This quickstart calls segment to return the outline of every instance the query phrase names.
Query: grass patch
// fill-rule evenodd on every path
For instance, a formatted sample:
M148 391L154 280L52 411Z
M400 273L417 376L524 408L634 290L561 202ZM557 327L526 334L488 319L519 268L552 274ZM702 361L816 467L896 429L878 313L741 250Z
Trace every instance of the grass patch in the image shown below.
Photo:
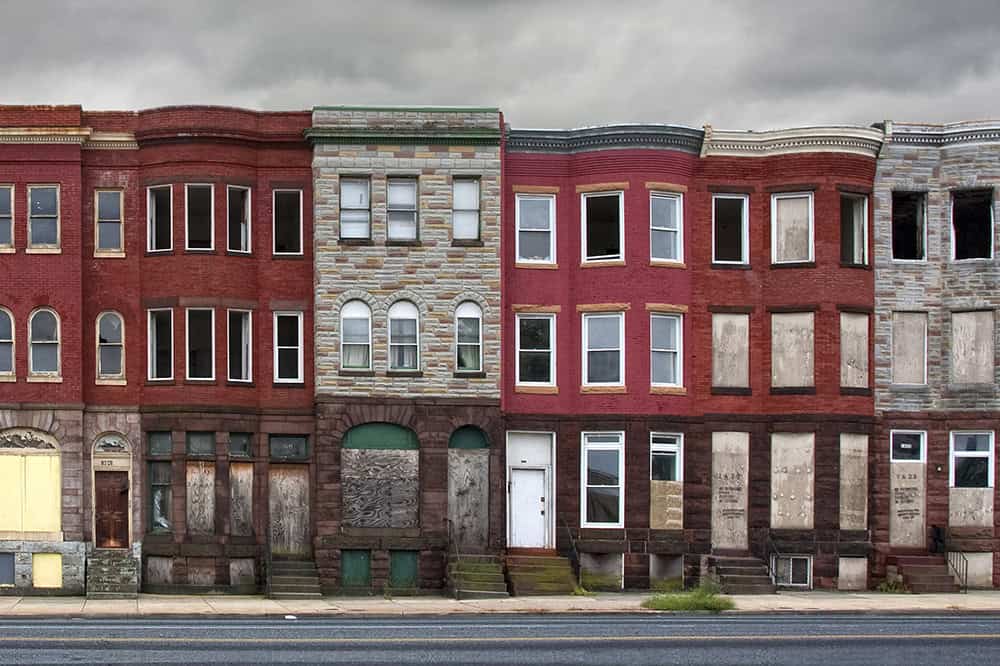
M651 582L650 589L654 592L662 594L667 593L675 593L683 591L684 587L682 577L674 577L676 578L658 579L653 579Z
M622 582L621 577L611 574L601 574L589 572L585 570L581 573L581 585L588 590L601 591L621 591L622 587Z
M705 611L715 613L735 608L734 602L728 597L720 596L715 589L706 586L697 588L690 591L664 594L659 594L643 602L642 606L650 610L669 611Z
M571 593L572 596L576 596L591 597L596 596L595 592L590 591L581 586L576 585Z
M905 594L910 592L901 580L885 580L876 587L877 592L892 594Z

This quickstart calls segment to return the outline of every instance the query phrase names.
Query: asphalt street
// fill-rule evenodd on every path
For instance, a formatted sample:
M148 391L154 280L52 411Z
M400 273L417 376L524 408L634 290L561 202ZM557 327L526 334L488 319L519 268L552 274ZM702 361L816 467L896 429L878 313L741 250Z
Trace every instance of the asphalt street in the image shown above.
M459 664L705 664L901 664L1000 663L1000 615L750 615L507 615L406 618L365 618L123 619L0 619L0 663L183 663L187 664L248 663Z

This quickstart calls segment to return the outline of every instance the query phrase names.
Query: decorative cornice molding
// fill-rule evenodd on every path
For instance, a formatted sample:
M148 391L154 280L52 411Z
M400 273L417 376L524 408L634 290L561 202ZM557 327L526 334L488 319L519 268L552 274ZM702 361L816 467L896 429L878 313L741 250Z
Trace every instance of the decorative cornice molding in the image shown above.
M451 128L431 129L403 128L378 128L372 129L325 127L310 127L304 131L305 138L313 144L334 144L367 145L382 144L397 145L401 144L410 145L440 144L461 145L500 145L501 133L499 129L480 128L472 129Z
M982 143L1000 143L1000 120L980 121L967 121L938 125L918 123L898 123L887 120L879 125L884 128L887 139L887 143L940 148L955 145Z
M831 152L855 154L873 158L877 156L883 142L883 132L879 129L855 126L804 127L757 132L749 131L715 130L709 124L704 127L705 137L700 156L725 156L758 157L816 152Z
M128 132L96 132L87 127L0 127L0 143L7 144L51 144L78 145L85 149L111 150L116 149L137 149L138 145L133 134Z
M133 133L128 132L93 132L88 139L83 145L83 149L94 150L137 150L139 146Z
M513 152L533 152L570 153L609 149L650 148L675 150L697 154L701 148L703 131L683 126L648 124L623 124L562 130L556 129L510 129L507 136L506 149Z

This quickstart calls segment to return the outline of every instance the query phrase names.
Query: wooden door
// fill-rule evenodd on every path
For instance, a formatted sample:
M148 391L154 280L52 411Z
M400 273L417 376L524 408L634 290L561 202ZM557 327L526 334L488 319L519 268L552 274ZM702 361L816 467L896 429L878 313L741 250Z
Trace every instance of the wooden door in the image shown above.
M310 541L309 480L307 466L271 466L269 474L269 504L271 551L273 555L288 557L307 557L311 554Z
M128 473L124 471L97 471L95 475L95 527L96 547L101 548L129 548L129 484Z

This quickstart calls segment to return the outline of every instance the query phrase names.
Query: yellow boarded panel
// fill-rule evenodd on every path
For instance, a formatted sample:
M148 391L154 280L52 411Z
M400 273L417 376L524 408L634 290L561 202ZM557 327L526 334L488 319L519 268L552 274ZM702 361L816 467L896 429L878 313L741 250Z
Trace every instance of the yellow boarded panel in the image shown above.
M25 457L25 494L23 528L24 532L59 532L61 528L61 485L60 464L59 455L34 455Z
M24 456L14 455L0 455L0 532L12 531L17 533L23 530L22 513L24 482Z
M32 559L32 575L33 587L38 588L62 588L62 555L57 553L34 553Z

